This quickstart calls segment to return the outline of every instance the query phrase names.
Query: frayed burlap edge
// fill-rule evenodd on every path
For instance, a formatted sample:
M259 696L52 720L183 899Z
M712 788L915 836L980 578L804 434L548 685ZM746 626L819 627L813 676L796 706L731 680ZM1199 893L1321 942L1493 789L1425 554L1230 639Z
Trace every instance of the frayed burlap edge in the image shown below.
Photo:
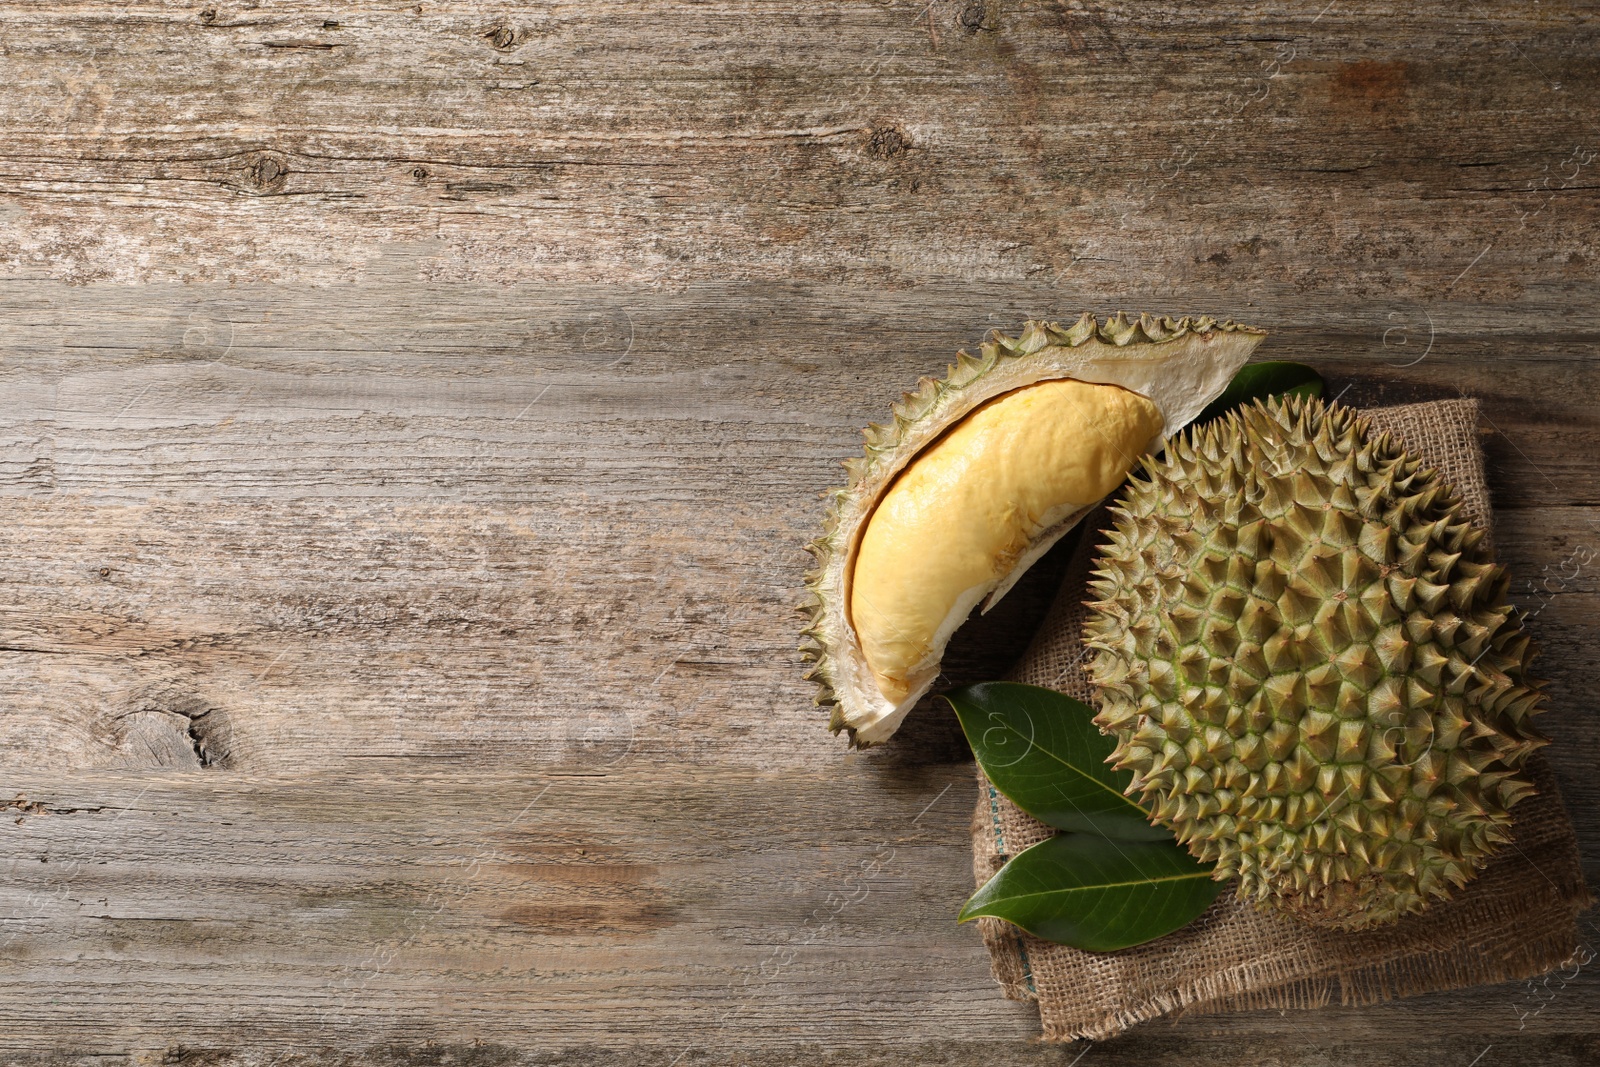
M1377 931L1339 935L1261 913L1225 894L1195 924L1155 942L1114 953L1089 953L1035 939L996 919L978 920L996 978L1011 999L1037 1001L1045 1040L1105 1039L1144 1021L1173 1013L1368 1004L1408 996L1530 977L1566 964L1578 949L1577 915L1592 902L1579 865L1576 839L1546 764L1537 754L1528 766L1538 791L1516 807L1515 837L1461 893L1421 914ZM1467 515L1489 531L1491 516L1478 437L1476 400L1458 400L1367 411L1375 432L1391 432L1455 487ZM1049 616L1011 676L1013 680L1047 686L1088 701L1091 697L1081 642L1085 582L1099 537L1083 537ZM979 772L973 827L975 881L981 886L1009 857L1054 832L1023 813L992 788ZM1104 529L1106 517L1102 511L1085 520L1088 531Z

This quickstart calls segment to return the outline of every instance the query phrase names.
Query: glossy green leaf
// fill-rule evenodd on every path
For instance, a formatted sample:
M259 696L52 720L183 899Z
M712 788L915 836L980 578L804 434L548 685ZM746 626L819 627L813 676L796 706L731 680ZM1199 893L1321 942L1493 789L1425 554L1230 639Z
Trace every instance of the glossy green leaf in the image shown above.
M1284 361L1267 361L1246 365L1237 373L1223 393L1206 408L1194 422L1198 426L1253 401L1271 396L1321 396L1324 388L1323 378L1312 368L1302 364Z
M1004 920L1042 938L1090 951L1110 951L1147 942L1181 928L1202 914L1225 885L1211 879L1212 864L1201 864L1175 843L1119 841L1088 834L1067 833L1046 840L1016 855L962 907L960 922L986 915Z
M1131 772L1116 770L1106 762L1115 747L1114 739L1101 733L1092 721L1094 711L1082 702L1049 689L1013 683L988 682L947 692L979 765L996 789L1038 820L1058 828L1129 840L1173 840L1170 831L1150 823L1146 812L1123 792L1132 780Z

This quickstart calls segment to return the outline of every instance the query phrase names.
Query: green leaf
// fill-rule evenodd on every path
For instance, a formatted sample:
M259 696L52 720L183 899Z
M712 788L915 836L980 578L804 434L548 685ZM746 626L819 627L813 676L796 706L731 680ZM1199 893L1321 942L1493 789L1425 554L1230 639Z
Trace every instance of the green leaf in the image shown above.
M1202 914L1225 885L1211 879L1212 864L1202 864L1173 843L1118 841L1092 835L1068 833L1053 837L1016 855L964 905L959 922L987 915L1002 919L1044 939L1091 951L1110 951L1147 942L1181 928Z
M1146 811L1123 793L1132 781L1132 772L1120 771L1106 763L1116 744L1093 724L1093 710L1083 703L1053 690L1014 683L987 682L956 689L946 694L960 721L978 763L995 788L1029 814L1053 827L1128 840L1173 840L1169 830L1150 824Z
M1223 393L1206 408L1193 423L1198 426L1253 401L1271 396L1321 396L1324 388L1323 378L1312 368L1302 364L1284 361L1267 361L1246 365L1237 373Z

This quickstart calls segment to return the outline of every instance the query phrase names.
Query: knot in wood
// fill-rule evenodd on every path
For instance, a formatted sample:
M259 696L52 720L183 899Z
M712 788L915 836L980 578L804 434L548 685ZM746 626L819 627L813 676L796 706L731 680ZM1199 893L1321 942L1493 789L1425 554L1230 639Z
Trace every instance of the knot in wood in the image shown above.
M879 159L889 159L904 153L909 146L909 140L902 131L894 127L882 127L873 130L869 138L868 149L870 155Z
M91 734L111 748L116 764L125 767L158 767L174 769L229 769L234 765L233 730L229 715L180 682L169 682L152 683L105 710L102 718L91 725Z
M503 51L512 51L522 42L523 36L510 26L502 24L487 31L483 35L496 50Z
M987 22L987 8L983 0L975 0L964 7L958 16L958 23L966 31L974 34L980 31L991 29Z
M287 160L275 153L265 152L258 152L247 158L246 169L246 182L255 191L262 193L270 193L280 191L286 183L290 171Z

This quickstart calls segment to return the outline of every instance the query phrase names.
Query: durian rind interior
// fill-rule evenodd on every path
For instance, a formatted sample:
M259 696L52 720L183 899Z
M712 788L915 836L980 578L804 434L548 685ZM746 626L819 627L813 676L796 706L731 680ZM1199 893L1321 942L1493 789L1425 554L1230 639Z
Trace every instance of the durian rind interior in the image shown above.
M867 427L865 456L846 461L849 483L833 493L821 536L809 546L817 565L807 577L808 601L802 608L809 619L801 652L814 663L807 676L819 685L818 704L833 706L830 728L848 730L857 746L885 741L935 680L947 633L937 633L922 668L897 700L884 695L864 656L849 614L854 563L869 520L898 474L967 415L994 398L1045 381L1063 379L1118 386L1150 401L1159 413L1161 427L1144 446L1151 449L1199 414L1226 386L1265 334L1253 328L1207 318L1113 317L1101 323L1087 313L1071 325L1029 322L1016 339L998 333L982 345L978 358L961 352L943 380L925 378L895 406L891 422ZM1009 572L990 582L978 600L992 604L1090 508L1065 509L1021 551Z

